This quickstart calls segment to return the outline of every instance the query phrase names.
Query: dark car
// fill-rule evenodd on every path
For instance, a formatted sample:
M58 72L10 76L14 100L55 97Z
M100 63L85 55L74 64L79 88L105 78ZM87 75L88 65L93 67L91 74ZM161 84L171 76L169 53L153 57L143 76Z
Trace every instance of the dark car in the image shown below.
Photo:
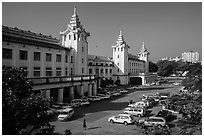
M171 112L170 112L166 110L162 110L160 111L155 115L158 117L163 117L167 120L165 121L170 121L172 115Z

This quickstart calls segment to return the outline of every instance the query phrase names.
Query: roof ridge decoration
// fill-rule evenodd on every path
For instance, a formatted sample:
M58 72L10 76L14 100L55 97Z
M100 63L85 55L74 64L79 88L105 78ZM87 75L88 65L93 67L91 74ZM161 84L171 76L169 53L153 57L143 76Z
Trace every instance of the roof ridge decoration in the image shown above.
M87 36L90 36L90 33L85 31L85 29L81 23L80 19L79 18L77 13L77 9L75 5L74 9L73 14L71 17L70 21L69 21L67 29L64 31L60 31L60 33L61 35L69 33L70 31L74 33L81 32L85 32Z
M144 40L141 48L139 54L145 53L145 51L148 55L150 53L148 52L145 46L144 42Z
M111 47L114 48L120 45L121 45L124 47L128 47L129 49L129 47L125 41L121 30L120 29L120 33L116 42L116 45ZM125 45L123 45L123 44L124 44Z

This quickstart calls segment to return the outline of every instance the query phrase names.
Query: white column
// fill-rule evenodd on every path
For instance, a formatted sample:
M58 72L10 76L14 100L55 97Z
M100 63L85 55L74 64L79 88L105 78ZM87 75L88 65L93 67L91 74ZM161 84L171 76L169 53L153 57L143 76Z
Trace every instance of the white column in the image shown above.
M58 91L58 102L62 103L63 101L63 88L59 88Z
M92 85L90 84L88 85L89 89L88 92L88 96L92 96Z
M74 97L74 87L72 85L70 88L70 98L73 99Z
M82 83L81 88L81 96L84 96L84 85Z
M95 83L93 84L94 88L93 94L96 95L97 95L97 83Z
M50 89L46 89L46 99L47 97L50 101Z

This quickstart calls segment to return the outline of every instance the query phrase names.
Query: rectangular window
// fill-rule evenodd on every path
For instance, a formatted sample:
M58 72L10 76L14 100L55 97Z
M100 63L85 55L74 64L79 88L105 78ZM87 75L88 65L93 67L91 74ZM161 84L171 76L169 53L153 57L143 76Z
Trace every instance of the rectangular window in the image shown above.
M109 70L111 75L112 72L112 69Z
M73 75L73 68L71 68L70 73L70 75Z
M52 76L52 68L50 67L46 67L46 76Z
M98 64L99 63L96 63L96 67Z
M92 69L89 69L89 74L92 74Z
M52 54L50 53L46 53L46 60L47 62L51 62L52 58Z
M68 63L68 55L65 55L65 63Z
M103 63L101 63L101 66L103 66Z
M65 74L67 77L68 73L68 68L65 68Z
M74 40L76 40L76 34L74 34Z
M71 35L69 35L69 40L71 40Z
M119 68L118 71L119 73Z
M84 52L84 47L82 47L82 52Z
M12 49L9 49L3 48L3 59L12 59Z
M84 62L83 57L82 59L82 65Z
M56 56L56 62L61 62L61 56L62 55L58 54Z
M61 76L61 68L56 68L56 76Z
M118 57L119 59L119 54Z
M73 56L71 56L71 63L73 63Z
M20 50L20 52L19 56L20 60L27 60L28 52L26 51Z
M34 61L40 61L40 52L34 52Z
M118 61L118 65L119 67L119 63Z
M101 69L101 73L103 73L103 69Z
M89 62L89 66L92 66L94 64L91 62Z
M66 35L64 35L64 41L66 41Z
M84 69L82 67L82 75L84 73Z
M99 69L96 69L95 71L97 76L99 73Z
M105 69L105 73L107 74L108 73L108 69Z
M40 77L40 67L34 67L34 74L33 72L34 77Z

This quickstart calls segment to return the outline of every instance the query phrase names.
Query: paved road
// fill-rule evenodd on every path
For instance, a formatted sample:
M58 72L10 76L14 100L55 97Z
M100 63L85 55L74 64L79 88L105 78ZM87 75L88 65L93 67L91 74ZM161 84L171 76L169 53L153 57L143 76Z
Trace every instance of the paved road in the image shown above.
M113 124L108 122L109 117L123 112L123 109L126 108L130 100L136 101L140 101L143 94L148 95L148 94L152 94L158 92L169 92L172 94L177 93L180 87L174 87L167 85L163 85L153 88L152 88L141 90L128 89L129 93L109 100L105 100L98 102L90 103L92 104L88 107L80 108L76 108L75 111L75 115L71 120L64 122L58 121L54 121L50 123L54 125L55 125L55 130L63 134L66 129L70 129L73 134L76 134L81 135L79 134L103 135L107 134L110 135L114 135L118 134L120 135L125 134L129 135L134 134L142 134L135 125L130 125L126 126L122 124ZM156 114L160 109L161 111L161 107L154 107L151 112L152 114ZM87 130L83 130L82 123L83 125L83 119L86 119L87 123Z

